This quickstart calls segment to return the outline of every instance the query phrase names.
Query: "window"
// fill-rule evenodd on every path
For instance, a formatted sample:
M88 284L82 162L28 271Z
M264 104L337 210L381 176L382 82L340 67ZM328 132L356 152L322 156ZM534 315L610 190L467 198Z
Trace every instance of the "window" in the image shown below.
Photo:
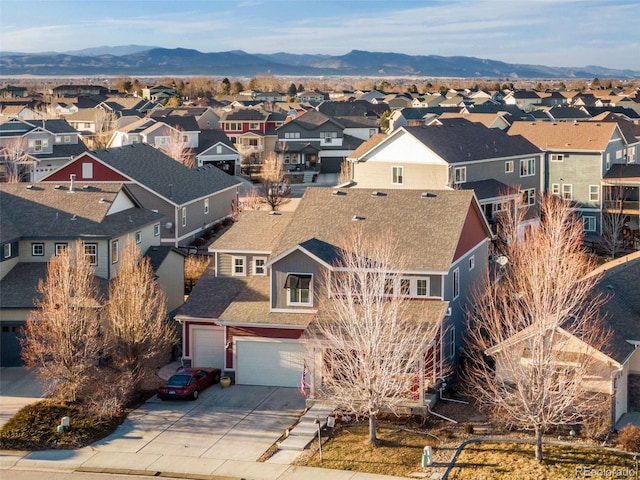
M246 271L245 267L246 263L246 257L234 257L232 258L233 266L233 276L244 276L246 275Z
M32 243L32 256L44 256L44 243Z
M409 296L411 293L411 280L409 279L404 278L400 279L400 294L403 296Z
M583 216L582 221L583 219L583 230L586 232L595 232L596 230L596 218L593 216Z
M428 280L426 279L417 279L416 284L416 296L420 297L424 297L428 296Z
M337 138L337 132L328 131L326 132L320 132L320 138L327 140L325 139Z
M520 160L520 176L522 177L535 175L535 159L528 159L524 160Z
M562 198L565 200L572 200L572 184L563 184L562 187Z
M93 177L93 164L89 162L85 162L87 163L82 163L82 178L85 179L92 179Z
M254 275L266 275L266 266L265 268L266 261L266 257L255 257L254 260Z
M514 162L511 160L507 161L505 161L505 173L513 173L514 169Z
M389 278L385 279L384 287L384 291L385 295L393 295L394 291L394 284L393 279Z
M466 167L459 167L454 169L454 183L457 184L465 183L466 181Z
M402 185L403 183L403 167L395 166L393 167L392 168L392 183L398 185Z
M160 234L160 224L155 224L153 228L154 237L155 236L159 236Z
M619 160L620 158L621 160L623 155L623 151L621 150L617 150L615 153L615 158Z
M552 195L559 196L560 196L560 184L552 184L552 188L551 189Z
M469 259L469 269L470 271L474 269L475 267L475 257L473 254Z
M70 143L71 139L71 137L69 136L64 136L64 143Z
M522 205L525 206L530 206L535 205L535 189L526 189L522 191Z
M186 207L183 207L181 212L182 226L182 227L186 227L187 223L187 211Z
M222 147L221 145L217 145L216 148L216 152L217 154L221 154L222 152Z
M57 256L62 254L65 252L66 252L68 245L67 243L56 243L55 246L55 255Z
M226 130L231 131L241 131L242 129L242 124L238 122L225 122Z
M142 231L137 231L135 234L135 238L136 244L140 244L142 241Z
M288 305L312 305L310 288L312 275L308 274L289 274L286 279L285 283L285 287L288 291Z
M84 251L85 261L90 265L97 265L97 244L91 243L85 243L84 246Z
M117 263L119 259L119 240L115 240L111 242L111 262L113 263Z
M458 298L459 296L460 289L459 288L459 269L455 269L453 272L453 298L454 300Z
M253 122L249 123L249 129L252 130L259 130L260 128L260 124L258 123Z
M451 327L449 331L449 344L450 348L449 353L450 358L452 358L455 356L456 348L456 342L455 327Z
M11 243L6 243L3 248L4 254L4 258L10 258L12 253Z
M607 153L606 156L606 170L608 171L610 168L611 162L611 158L610 153Z
M599 202L599 195L600 191L599 189L599 185L590 185L589 188L589 200L592 202Z
M285 132L284 134L284 138L287 139L299 139L300 137L300 132Z
M205 215L209 213L209 199L204 199L204 213Z
M553 162L563 162L564 158L564 154L550 154L550 161Z

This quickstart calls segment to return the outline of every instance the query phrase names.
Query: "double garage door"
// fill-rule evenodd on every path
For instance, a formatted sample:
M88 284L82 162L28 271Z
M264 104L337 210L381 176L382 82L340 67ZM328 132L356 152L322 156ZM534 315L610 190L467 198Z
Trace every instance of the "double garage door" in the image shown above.
M236 384L290 387L299 387L304 363L304 354L303 349L296 340L256 339L244 339L236 338L236 345Z

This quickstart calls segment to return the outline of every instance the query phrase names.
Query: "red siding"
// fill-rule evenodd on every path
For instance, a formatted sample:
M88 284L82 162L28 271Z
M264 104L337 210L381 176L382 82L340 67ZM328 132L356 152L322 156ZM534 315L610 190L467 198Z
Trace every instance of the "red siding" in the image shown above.
M83 155L67 165L52 173L45 181L56 182L69 182L71 173L76 175L76 181L83 182L126 182L130 180L103 163L97 161L92 157L88 155ZM82 163L93 163L93 174L92 178L85 178L81 175L83 170Z
M459 239L453 261L455 261L466 254L471 249L480 243L482 240L487 238L488 236L483 220L480 216L479 212L474 208L470 207Z
M230 344L235 336L246 337L276 338L281 339L299 339L303 332L303 329L286 329L276 328L254 327L228 327L226 329L226 342ZM233 353L231 350L227 350L226 357L226 362L227 368L231 369L235 368L233 364Z

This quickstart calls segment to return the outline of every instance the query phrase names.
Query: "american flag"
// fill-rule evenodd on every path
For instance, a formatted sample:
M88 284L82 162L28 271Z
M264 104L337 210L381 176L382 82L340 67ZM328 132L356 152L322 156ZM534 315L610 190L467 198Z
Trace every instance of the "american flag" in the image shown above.
M308 373L308 368L305 360L304 362L303 369L302 373L301 378L300 390L305 399L307 395L306 390L306 377Z

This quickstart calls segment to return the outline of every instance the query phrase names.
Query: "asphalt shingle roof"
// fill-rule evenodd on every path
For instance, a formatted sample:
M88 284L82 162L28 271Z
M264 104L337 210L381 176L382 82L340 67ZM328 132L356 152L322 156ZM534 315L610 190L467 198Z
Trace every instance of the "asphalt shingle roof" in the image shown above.
M581 122L529 122L515 121L508 130L508 134L522 136L543 150L557 150L570 151L574 150L589 151L603 151L607 148L609 140L613 137L617 125L614 123L585 121Z
M119 172L178 205L186 204L198 199L232 187L240 185L240 181L224 172L215 166L209 165L192 169L179 163L159 150L147 144L140 143L126 146L93 151L91 154Z
M278 240L284 229L289 223L292 217L292 212L278 212L245 210L240 215L237 222L212 243L209 248L210 251L244 251L265 252L270 253Z

